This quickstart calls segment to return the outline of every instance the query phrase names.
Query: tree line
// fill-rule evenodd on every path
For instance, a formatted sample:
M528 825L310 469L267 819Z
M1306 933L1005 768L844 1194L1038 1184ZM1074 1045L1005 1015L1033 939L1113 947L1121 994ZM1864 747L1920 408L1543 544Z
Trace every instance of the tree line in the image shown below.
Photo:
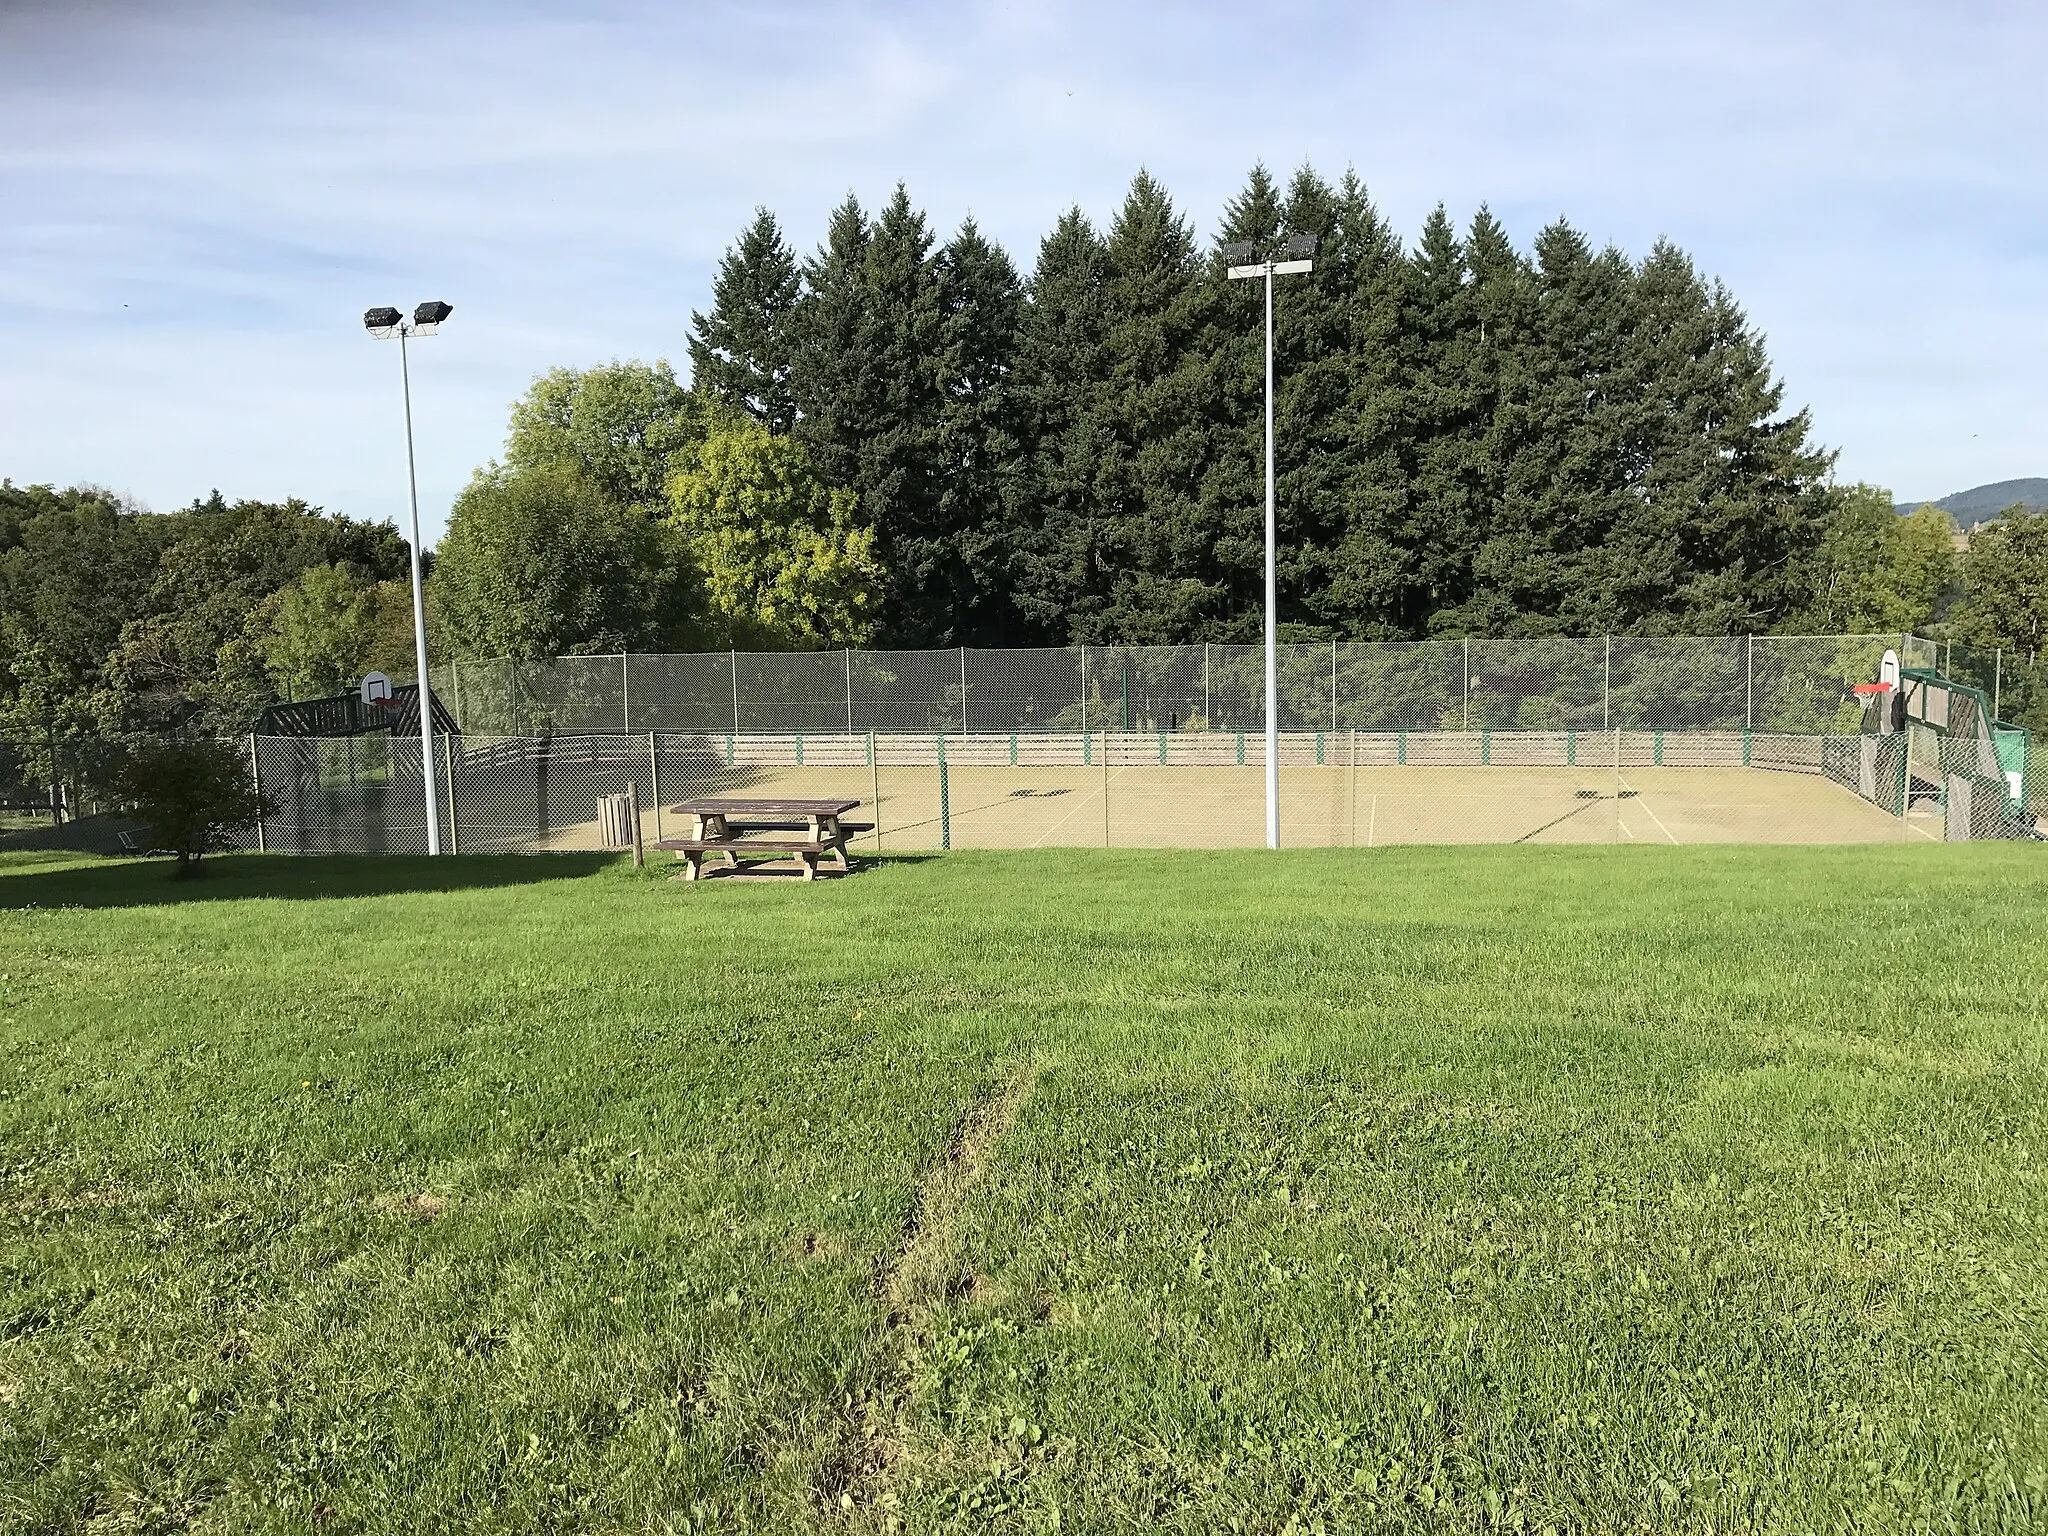
M1837 483L1804 411L1787 410L1762 340L1727 291L1666 242L1635 260L1556 222L1520 251L1484 209L1461 231L1438 209L1407 247L1354 179L1253 174L1205 243L1155 180L1141 174L1104 228L1073 209L1044 237L1028 274L970 221L942 241L901 187L873 214L849 197L801 260L765 210L737 237L689 334L689 382L660 362L551 369L513 406L504 451L459 496L428 578L432 652L445 659L667 649L1247 642L1262 626L1262 293L1224 276L1223 244L1315 235L1315 271L1276 290L1281 618L1287 639L1888 631L1944 625L1957 639L2035 652L2048 636L2048 518L2009 514L1958 551L1938 508L1897 517L1884 491ZM0 485L0 721L11 734L192 724L240 732L267 701L336 692L369 668L411 674L405 547L394 530L287 502L204 500L174 514L144 515L101 490Z

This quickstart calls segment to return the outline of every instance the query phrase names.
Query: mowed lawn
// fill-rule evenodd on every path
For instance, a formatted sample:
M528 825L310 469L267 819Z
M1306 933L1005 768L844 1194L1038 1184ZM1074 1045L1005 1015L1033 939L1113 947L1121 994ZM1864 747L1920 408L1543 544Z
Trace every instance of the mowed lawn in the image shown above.
M0 866L0 1531L680 1531L2041 1530L2048 1510L2048 857L2033 846L967 853L886 860L838 883L686 885L593 857L359 861L237 857L182 885L160 865L19 858Z

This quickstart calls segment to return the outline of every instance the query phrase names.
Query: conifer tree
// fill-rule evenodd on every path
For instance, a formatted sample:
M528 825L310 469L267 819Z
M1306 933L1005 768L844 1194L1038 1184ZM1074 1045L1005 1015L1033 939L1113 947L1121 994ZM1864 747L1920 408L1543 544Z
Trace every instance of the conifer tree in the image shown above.
M1217 637L1227 614L1227 592L1215 558L1220 530L1203 512L1201 486L1215 447L1217 362L1201 344L1215 287L1202 281L1192 232L1157 181L1142 171L1135 180L1106 238L1108 319L1106 422L1109 442L1098 482L1108 515L1104 550L1114 572L1103 622L1104 638L1151 645Z
M1201 526L1211 535L1210 564L1216 599L1197 639L1242 643L1257 641L1264 631L1264 281L1229 282L1221 252L1212 252L1201 277L1207 290L1205 347L1213 368L1213 457L1201 484ZM1277 256L1283 221L1280 190L1265 165L1253 166L1243 190L1225 206L1217 243L1250 243L1259 259ZM1280 281L1276 295L1276 419L1287 417L1299 326L1294 317L1307 285L1298 277ZM1283 614L1300 588L1297 569L1301 544L1293 494L1277 496ZM1297 457L1284 429L1275 434L1289 460Z
M1615 530L1623 539L1625 563L1610 572L1636 631L1651 633L1731 633L1769 629L1801 608L1828 511L1825 484L1834 456L1806 445L1811 422L1805 410L1781 418L1782 386L1772 378L1762 342L1724 287L1702 281L1686 255L1661 240L1639 270L1639 348L1648 382L1639 420L1643 519Z
M1347 387L1345 397L1331 406L1335 429L1329 451L1339 463L1345 512L1318 588L1304 594L1305 607L1344 638L1399 639L1419 633L1425 620L1425 591L1417 577L1407 471L1407 377L1402 330L1408 268L1399 240L1375 210L1360 179L1348 172L1339 187L1319 283L1334 289L1342 304Z
M1016 643L1014 607L1009 598L1005 530L1008 482L1016 472L1022 449L1012 371L1023 307L1022 287L1013 263L968 220L940 254L938 270L942 316L940 371L941 403L935 452L942 467L934 536L951 545L953 639L960 644L1000 645Z
M1410 545L1415 554L1415 578L1426 594L1427 628L1433 632L1458 634L1462 607L1471 594L1471 561L1482 510L1474 504L1470 470L1473 445L1480 433L1479 402L1473 392L1469 352L1478 340L1465 253L1441 204L1426 220L1418 246L1410 258L1407 302L1403 317L1410 439L1406 456L1411 508Z
M1068 210L1041 244L1017 338L1013 386L1024 449L1018 471L1009 483L1006 528L1018 620L1027 639L1048 645L1101 639L1114 560L1108 555L1107 510L1101 501L1099 480L1109 447L1107 253L1102 240L1078 208Z
M831 215L824 244L805 265L796 326L797 360L792 379L798 435L808 449L815 471L830 486L854 488L861 440L873 427L872 303L866 274L867 254L873 236L872 225L857 200L851 194Z
M796 415L791 374L794 361L796 312L801 290L794 257L785 244L773 214L763 207L724 258L714 284L711 316L693 312L689 342L694 388L702 395L752 416L777 433L790 431Z

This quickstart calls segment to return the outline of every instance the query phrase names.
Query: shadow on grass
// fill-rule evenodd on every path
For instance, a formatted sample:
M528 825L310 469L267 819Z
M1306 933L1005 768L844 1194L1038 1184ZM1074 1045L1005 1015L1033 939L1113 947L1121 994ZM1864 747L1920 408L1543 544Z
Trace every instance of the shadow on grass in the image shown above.
M451 892L524 885L589 876L618 862L617 855L600 852L425 857L423 856L297 856L238 854L208 858L195 876L177 879L170 859L90 861L74 854L28 854L0 858L0 910L32 908L103 908L245 899L314 900L406 893Z

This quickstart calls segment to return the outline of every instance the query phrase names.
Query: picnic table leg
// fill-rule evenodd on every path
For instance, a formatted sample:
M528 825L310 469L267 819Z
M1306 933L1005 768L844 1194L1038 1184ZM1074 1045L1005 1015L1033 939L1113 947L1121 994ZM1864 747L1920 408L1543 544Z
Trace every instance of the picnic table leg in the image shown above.
M807 851L797 854L803 870L802 877L803 881L813 881L816 877L816 854Z
M700 878L700 860L701 856L696 850L683 850L680 855L686 863L685 880L694 881Z

